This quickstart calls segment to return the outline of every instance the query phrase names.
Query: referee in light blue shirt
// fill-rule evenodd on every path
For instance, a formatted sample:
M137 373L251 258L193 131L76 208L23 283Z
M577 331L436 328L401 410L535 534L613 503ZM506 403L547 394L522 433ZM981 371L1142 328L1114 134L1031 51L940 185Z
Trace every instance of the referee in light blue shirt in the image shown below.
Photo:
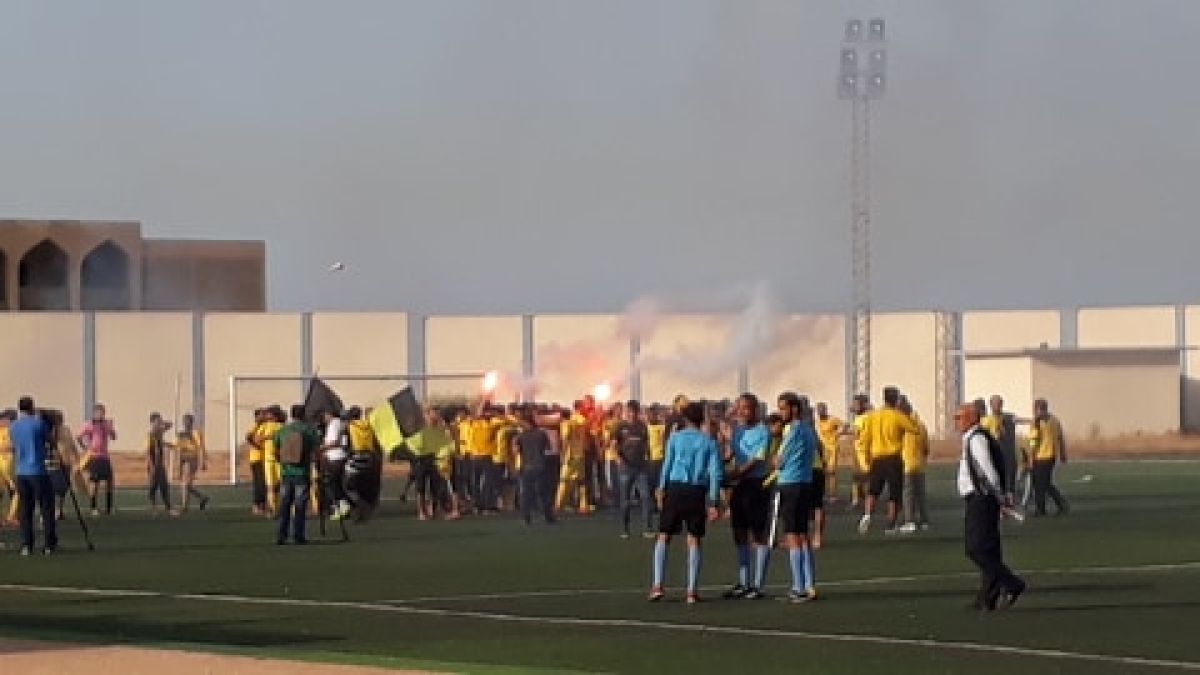
M701 541L706 531L706 522L717 520L722 472L720 454L716 441L700 430L705 418L703 405L699 403L688 403L681 413L686 428L672 434L668 441L657 493L661 508L659 530L654 549L653 564L653 584L648 599L653 602L664 598L663 588L667 558L667 547L672 537L678 534L687 526L688 566L686 603L691 604L698 602L698 580L701 564Z
M778 397L779 413L790 426L775 460L778 471L778 486L780 502L780 516L783 522L786 546L789 550L789 559L793 582L788 598L792 603L805 603L817 598L812 551L808 541L808 530L813 502L812 467L814 453L819 452L820 442L813 425L807 399L791 392L785 392Z
M10 425L10 434L15 453L17 486L20 502L21 556L31 555L34 543L33 517L35 506L40 510L45 540L44 555L50 555L57 547L57 539L53 488L46 468L48 433L47 423L38 415L32 397L22 397L18 403L19 418Z

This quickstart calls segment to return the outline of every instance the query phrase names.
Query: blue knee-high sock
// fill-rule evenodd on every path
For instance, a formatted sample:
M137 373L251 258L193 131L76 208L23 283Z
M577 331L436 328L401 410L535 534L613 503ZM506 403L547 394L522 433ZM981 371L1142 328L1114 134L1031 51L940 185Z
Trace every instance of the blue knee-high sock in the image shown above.
M804 551L804 547L793 547L789 549L789 559L792 576L792 590L798 592L803 592L807 587L807 582L805 576Z
M803 570L806 582L805 590L810 591L815 591L815 557L809 544L806 542L802 548L802 554Z
M668 550L666 541L659 539L655 544L653 558L653 587L660 587L664 584Z
M756 546L756 566L754 583L754 587L761 590L766 587L769 560L771 551L770 546L764 545Z
M701 565L701 550L699 546L690 546L688 550L688 568L687 589L689 593L696 593L698 586L698 582Z
M749 544L737 544L738 570L738 585L745 587L751 584L750 576L751 560L750 548Z

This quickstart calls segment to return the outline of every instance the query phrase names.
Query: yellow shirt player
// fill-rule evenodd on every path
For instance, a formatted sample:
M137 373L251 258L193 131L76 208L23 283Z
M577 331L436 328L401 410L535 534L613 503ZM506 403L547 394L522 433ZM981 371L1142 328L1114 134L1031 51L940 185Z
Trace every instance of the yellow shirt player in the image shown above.
M1060 421L1048 410L1048 401L1039 398L1034 404L1034 420L1031 426L1030 445L1033 458L1031 472L1032 489L1035 505L1035 516L1046 516L1046 497L1049 496L1055 503L1059 515L1064 515L1069 512L1069 505L1066 499L1055 485L1053 479L1053 473L1056 462L1067 463L1067 452L1065 436Z
M573 413L560 424L560 433L562 440L562 451L560 481L554 508L561 510L570 496L577 496L578 512L582 514L591 513L592 509L588 499L588 491L584 485L585 467L589 428L588 420L582 411L583 402L577 402Z
M902 457L904 473L904 523L898 530L903 533L911 533L928 528L929 523L926 493L926 479L925 472L929 450L929 439L927 429L906 398L901 397L900 412L906 414L919 433L905 433L902 442Z
M5 519L5 525L16 525L19 508L19 500L15 476L15 457L8 426L16 417L6 410L4 414L0 419L0 486L9 497L9 506Z
M904 475L902 453L905 434L920 434L919 430L910 416L901 409L903 400L897 387L886 387L883 392L885 406L871 413L870 433L868 439L867 455L871 463L870 474L870 483L865 502L864 513L858 528L860 534L866 534L869 530L875 505L886 487L888 495L887 515L889 531L896 531L903 498Z
M840 438L845 429L844 422L838 418L829 414L827 403L819 402L816 407L817 433L822 446L826 479L825 492L832 502L837 500L837 472L840 462Z
M868 398L864 395L857 395L854 400L854 416L853 420L855 461L852 490L852 505L857 505L865 499L870 469L870 457L869 453L870 439L873 432L872 417L873 411Z
M263 450L263 460L264 478L266 489L267 511L272 515L276 514L281 478L281 471L275 437L283 425L283 415L282 410L272 406L267 412L263 423L258 426L255 433L256 439Z

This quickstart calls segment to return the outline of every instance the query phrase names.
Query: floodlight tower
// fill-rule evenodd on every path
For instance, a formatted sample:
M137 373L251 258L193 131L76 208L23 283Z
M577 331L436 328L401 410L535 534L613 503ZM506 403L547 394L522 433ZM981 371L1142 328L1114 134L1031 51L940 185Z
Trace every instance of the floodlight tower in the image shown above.
M853 291L853 324L851 328L851 340L854 346L852 379L854 390L851 394L870 394L871 348L870 221L871 217L870 164L870 116L871 102L882 98L886 84L886 46L885 23L880 17L867 20L853 19L846 21L841 51L838 95L840 99L850 101L852 129L850 167L851 171L851 223Z

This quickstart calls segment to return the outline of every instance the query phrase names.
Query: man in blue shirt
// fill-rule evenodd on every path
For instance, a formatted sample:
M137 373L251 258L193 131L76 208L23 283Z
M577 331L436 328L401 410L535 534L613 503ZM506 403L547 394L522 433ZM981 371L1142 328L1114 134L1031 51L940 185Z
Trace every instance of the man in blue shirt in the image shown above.
M44 555L50 555L57 547L57 539L53 489L46 467L49 430L44 420L38 415L32 397L22 397L18 403L19 417L10 426L10 434L14 449L18 492L20 503L20 525L22 541L21 555L26 556L31 554L34 542L33 516L35 505L40 511L45 539Z
M761 598L769 550L767 534L770 511L770 497L762 482L767 474L767 455L770 439L769 431L760 419L760 406L758 398L750 393L745 393L736 400L734 409L737 425L729 437L722 439L727 448L725 454L733 464L726 477L733 486L730 501L731 528L738 559L738 576L736 584L723 595L728 599L741 598L756 599ZM754 550L755 572L751 572L751 546Z
M660 503L659 533L655 544L653 560L653 584L648 599L653 602L664 598L663 588L667 558L667 547L672 537L679 534L686 524L688 553L688 570L686 603L691 604L698 602L698 580L701 563L701 541L705 534L707 521L715 521L719 514L717 508L719 502L722 471L719 451L715 440L701 431L705 418L704 406L699 403L688 403L682 412L685 428L672 434L668 441L662 470L656 495Z
M820 442L810 418L807 399L789 391L778 397L778 413L790 426L775 461L778 472L779 508L785 535L785 544L788 549L793 582L789 597L790 602L801 603L817 599L812 552L808 540L808 531L813 499L812 473L813 453L819 452Z

